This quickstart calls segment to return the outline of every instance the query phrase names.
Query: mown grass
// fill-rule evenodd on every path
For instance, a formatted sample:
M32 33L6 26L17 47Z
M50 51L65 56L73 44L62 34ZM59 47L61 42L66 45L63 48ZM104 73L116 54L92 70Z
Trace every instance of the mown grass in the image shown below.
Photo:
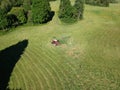
M29 42L27 47L19 60L14 68L14 69L10 78L9 85L8 87L11 89L34 90L119 90L120 88L120 70L119 72L120 66L120 25L120 7L119 9L120 4L110 4L110 7L101 7L85 5L84 18L83 20L71 25L62 24L60 20L59 20L57 16L59 5L59 1L54 1L56 2L51 2L52 10L55 11L55 15L52 21L44 25L30 26L22 26L17 28L12 32L0 36L0 50L10 46L22 40L27 39ZM51 44L51 40L55 37L59 39L63 42L60 46L55 47Z

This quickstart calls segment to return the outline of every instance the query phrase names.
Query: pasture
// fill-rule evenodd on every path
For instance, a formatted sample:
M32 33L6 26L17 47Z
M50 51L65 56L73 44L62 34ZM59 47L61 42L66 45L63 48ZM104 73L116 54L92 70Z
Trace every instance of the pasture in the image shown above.
M18 89L25 90L120 90L120 33L120 7L119 9L120 4L110 4L110 7L99 7L95 6L85 5L84 18L83 20L73 24L67 25L69 24L64 24L59 20L58 15L59 1L55 1L50 3L53 11L55 11L55 16L54 14L53 20L43 25L28 25L20 26L16 28L12 32L12 30L3 35L0 35L0 50L4 50L6 48L14 45L18 45L17 43L24 40L29 41L25 49L21 55L19 59L13 68L8 85L9 89L18 90ZM57 46L53 46L50 41L54 38L61 40L61 45ZM15 49L19 51L20 47ZM14 50L13 54L16 53ZM8 56L10 55L5 55Z

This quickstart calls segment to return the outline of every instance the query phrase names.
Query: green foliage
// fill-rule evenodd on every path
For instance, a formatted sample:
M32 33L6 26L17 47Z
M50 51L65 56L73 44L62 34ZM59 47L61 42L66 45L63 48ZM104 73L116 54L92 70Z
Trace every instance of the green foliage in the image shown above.
M110 3L118 3L118 0L109 0Z
M37 24L46 22L50 16L49 15L49 14L51 10L50 5L48 0L33 0L32 3L32 15L33 23L36 23Z
M55 0L48 0L51 1L57 1Z
M23 4L23 0L9 0L12 2L13 6L21 6Z
M27 19L27 22L30 23L32 22L32 14L31 10L32 0L24 0L23 5L23 7L25 11Z
M1 3L1 5L0 6L4 13L7 13L9 10L10 12L10 10L12 7L12 2L11 4L10 0L2 0Z
M76 20L75 12L76 14L76 9L73 7L72 6L69 0L61 0L60 3L59 10L59 14L58 15L60 19L64 22L69 23L77 21Z
M1 3L0 6L1 8L4 12L5 13L9 12L13 6L21 6L23 4L23 0L1 0L0 3Z
M109 5L109 0L85 0L85 3L88 4L100 6L103 6L108 7Z
M78 20L83 18L84 5L84 0L76 0L74 6L75 7L77 11L75 15L77 15Z
M7 22L6 15L2 9L0 7L0 30L3 29L5 29L7 27L8 23Z
M24 11L21 7L21 9L19 8L13 8L12 11L11 8L14 6L21 6L23 2L23 0L2 0L0 1L1 5L0 3L0 10L1 8L0 13L0 29L2 29L10 27L16 23L15 15L18 19L19 20L19 24L25 23L26 21L26 19ZM10 13L8 14L7 15L8 12ZM11 10L11 12L8 11L10 11Z
M3 0L0 0L0 5L1 3L1 1Z
M24 0L23 5L25 11L31 10L31 4L32 4L31 0Z
M9 13L10 14L12 14L16 16L18 20L19 23L21 24L26 23L27 20L26 17L24 9L21 7L13 7Z
M3 17L2 20L0 17L0 30L3 29L7 28L8 22L7 24L7 19Z

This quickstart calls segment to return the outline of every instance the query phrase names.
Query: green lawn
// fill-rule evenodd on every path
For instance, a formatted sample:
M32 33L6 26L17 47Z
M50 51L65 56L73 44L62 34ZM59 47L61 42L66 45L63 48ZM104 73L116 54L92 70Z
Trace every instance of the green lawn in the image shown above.
M0 35L0 50L2 50L17 43L22 40L27 39L29 43L27 47L19 60L16 64L11 75L9 83L9 88L14 90L18 89L27 90L120 90L120 7L119 9L120 4L110 4L110 7L99 7L95 6L85 5L84 18L83 20L71 25L61 23L57 15L59 6L59 1L54 1L56 2L51 2L52 10L55 11L55 15L52 21L46 24L33 26L34 25L26 25L17 27L15 30L3 35ZM56 47L51 44L51 40L55 37L60 40L61 40L62 44Z

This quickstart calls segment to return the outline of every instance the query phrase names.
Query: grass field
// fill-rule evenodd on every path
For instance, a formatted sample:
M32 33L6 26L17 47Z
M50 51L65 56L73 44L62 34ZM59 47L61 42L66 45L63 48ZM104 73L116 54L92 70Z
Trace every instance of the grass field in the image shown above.
M34 25L26 25L17 27L15 30L11 31L6 34L0 36L0 50L2 50L17 43L26 39L28 43L27 47L19 60L16 64L11 74L8 88L16 90L18 89L25 90L120 90L120 7L119 9L120 4L110 4L110 7L97 7L86 5L85 4L84 18L83 20L71 25L66 24L62 24L57 16L59 5L59 1L54 1L56 2L51 2L51 6L53 11L55 11L55 15L52 21L46 24L33 26ZM56 47L51 44L51 40L55 37L60 40L61 40L62 44Z

